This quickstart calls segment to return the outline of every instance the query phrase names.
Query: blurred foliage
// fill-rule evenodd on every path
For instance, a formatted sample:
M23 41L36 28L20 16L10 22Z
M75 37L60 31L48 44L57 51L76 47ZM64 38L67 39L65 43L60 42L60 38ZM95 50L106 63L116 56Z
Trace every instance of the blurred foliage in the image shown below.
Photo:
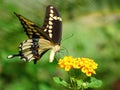
M42 26L43 20L44 22L44 17L46 6L50 4L55 6L59 10L61 15L63 19L63 31L62 48L66 48L56 55L60 56L68 54L77 57L88 57L94 59L99 64L99 68L95 77L103 80L103 86L96 90L118 90L120 86L120 46L120 34L119 36L120 30L120 0L18 0L0 0L0 37L1 35L0 42L0 52L1 50L0 59L0 90L58 90L63 89L61 90L66 90L65 88L57 85L53 82L52 77L55 75L60 75L65 78L68 76L65 73L59 70L56 65L57 59L52 63L48 63L49 53L48 51L35 66L33 63L34 62L26 63L18 58L13 59L9 61L6 57L10 54L17 52L18 50L19 43L28 38L27 37L24 32L23 29L15 15L12 13L15 12L21 14L34 22L38 25Z

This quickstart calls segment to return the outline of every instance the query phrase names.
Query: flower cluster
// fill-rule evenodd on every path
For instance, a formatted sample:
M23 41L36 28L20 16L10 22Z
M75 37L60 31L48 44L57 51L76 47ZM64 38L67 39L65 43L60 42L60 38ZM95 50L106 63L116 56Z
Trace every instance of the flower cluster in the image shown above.
M86 58L74 58L71 56L65 56L64 58L59 60L58 63L60 68L64 68L66 70L64 71L69 71L71 69L80 69L84 74L85 72L87 76L91 76L92 74L96 74L95 69L97 69L98 64L93 61L92 59Z

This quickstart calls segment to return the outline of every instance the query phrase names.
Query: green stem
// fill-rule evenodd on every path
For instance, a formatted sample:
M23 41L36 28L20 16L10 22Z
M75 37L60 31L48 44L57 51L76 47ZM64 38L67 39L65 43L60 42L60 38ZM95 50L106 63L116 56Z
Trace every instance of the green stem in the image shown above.
M71 77L71 73L69 71L68 73L70 82L70 86L72 90L78 90L77 87L76 79L72 76Z

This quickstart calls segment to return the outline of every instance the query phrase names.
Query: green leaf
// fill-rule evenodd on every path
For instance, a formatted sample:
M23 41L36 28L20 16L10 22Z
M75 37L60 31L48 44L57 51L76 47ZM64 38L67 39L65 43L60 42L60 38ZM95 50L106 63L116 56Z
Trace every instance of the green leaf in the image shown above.
M91 82L86 84L88 85L88 86L92 88L96 88L101 87L102 83L102 81L97 79L93 77L91 77L90 80Z
M53 77L53 80L57 83L63 85L63 86L68 87L69 85L66 81L58 77Z
M82 78L81 80L77 80L77 83L78 87L81 87L83 83L83 82Z

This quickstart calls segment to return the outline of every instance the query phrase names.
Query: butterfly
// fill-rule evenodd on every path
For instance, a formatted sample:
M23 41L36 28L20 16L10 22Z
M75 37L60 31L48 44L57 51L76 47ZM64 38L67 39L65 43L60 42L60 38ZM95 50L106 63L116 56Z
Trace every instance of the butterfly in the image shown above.
M22 25L28 37L28 39L23 41L23 42L20 43L19 48L19 53L17 54L9 55L8 58L12 58L18 56L23 60L27 62L31 62L29 61L33 60L35 65L39 59L49 50L51 49L50 55L49 58L49 62L53 62L56 51L57 53L60 49L60 45L62 33L62 19L58 11L53 5L49 5L48 7L47 5L46 12L44 22L42 27L37 26L36 24L19 14L15 13L15 14L18 18Z

